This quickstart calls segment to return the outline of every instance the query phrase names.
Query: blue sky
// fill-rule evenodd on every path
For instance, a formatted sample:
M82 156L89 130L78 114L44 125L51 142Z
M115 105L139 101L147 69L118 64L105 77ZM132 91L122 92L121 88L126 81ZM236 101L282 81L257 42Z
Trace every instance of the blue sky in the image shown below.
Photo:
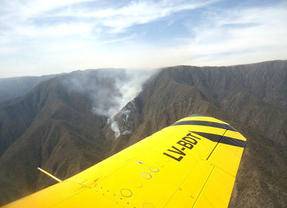
M239 1L231 0L140 0L98 0L94 1L86 0L0 0L0 78L18 76L35 76L89 69L108 68L151 69L177 65L218 66L250 63L278 59L287 59L287 2L272 0L243 0Z

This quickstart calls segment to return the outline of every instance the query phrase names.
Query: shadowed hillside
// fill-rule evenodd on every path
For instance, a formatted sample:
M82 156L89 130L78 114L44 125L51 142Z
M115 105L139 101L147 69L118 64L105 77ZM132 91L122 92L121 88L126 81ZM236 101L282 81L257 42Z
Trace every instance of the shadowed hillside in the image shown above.
M97 116L91 112L92 102L88 96L73 92L68 92L66 88L63 84L63 80L67 80L65 75L42 83L35 88L22 98L10 101L7 105L0 110L1 143L1 153L3 154L0 160L1 169L0 174L0 179L1 204L5 203L36 191L55 182L42 174L36 169L38 166L48 170L63 179L73 175L86 168L100 161L106 157L106 152L110 149L109 144L104 135L101 129L108 119L103 116Z
M256 64L227 67L202 67L182 66L166 68L148 80L142 88L142 91L119 112L115 115L125 97L136 83L131 81L134 76L130 76L123 71L107 71L103 70L80 72L59 76L41 83L24 96L7 102L0 109L0 151L1 155L0 162L0 204L4 204L54 183L50 179L38 172L36 168L40 166L62 179L66 178L90 166L132 144L186 116L193 114L202 114L212 116L230 123L247 138L247 147L244 152L230 204L230 207L287 207L287 201L287 162L287 61L272 61Z
M233 194L230 207L287 207L287 177L285 173L287 169L287 110L286 106L287 96L287 61L277 61L256 64L230 67L197 67L185 66L173 67L165 69L147 84L141 94L125 107L124 112L130 112L128 120L123 112L117 115L115 120L121 125L121 129L127 128L132 133L128 135L122 135L113 143L112 154L125 147L130 145L185 116L193 114L202 114L216 117L230 123L240 132L248 138L247 147L244 153Z
M107 157L111 149L111 139L106 138L103 130L109 117L119 111L123 103L127 103L130 99L128 95L135 95L141 86L141 82L147 77L149 73L143 72L139 74L134 74L121 69L104 69L100 70L94 70L78 71L64 75L60 75L52 79L43 82L35 87L25 95L2 103L2 107L0 107L0 127L1 131L0 138L0 205L4 204L22 197L55 183L54 180L49 178L37 170L37 167L41 167L55 175L61 179L65 179L98 162ZM118 129L112 128L114 134Z

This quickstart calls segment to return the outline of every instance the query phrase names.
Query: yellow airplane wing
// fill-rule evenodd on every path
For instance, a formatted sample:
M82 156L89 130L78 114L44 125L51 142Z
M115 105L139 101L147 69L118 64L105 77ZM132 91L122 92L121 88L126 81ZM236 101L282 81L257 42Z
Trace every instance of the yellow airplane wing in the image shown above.
M138 208L177 207L227 207L230 199L241 157L247 140L229 124L211 117L194 115L183 119L124 150L72 177L45 189L4 206L8 208L17 207L51 207L55 208L92 207L100 208L115 207Z

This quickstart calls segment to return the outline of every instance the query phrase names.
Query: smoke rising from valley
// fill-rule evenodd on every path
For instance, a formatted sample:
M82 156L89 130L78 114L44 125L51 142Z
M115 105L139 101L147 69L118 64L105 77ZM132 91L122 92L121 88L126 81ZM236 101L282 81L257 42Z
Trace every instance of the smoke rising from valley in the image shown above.
M108 122L111 128L115 133L116 139L121 133L118 124L114 119L114 116L121 111L121 110L126 104L134 99L142 89L143 83L148 80L151 76L157 72L157 70L152 71L142 70L109 69L100 69L96 70L77 71L72 73L67 76L63 83L67 87L70 92L74 92L83 94L87 96L91 100L92 104L91 111L97 115L104 116L108 118ZM130 111L125 110L120 113L125 116L127 122ZM130 132L126 129L122 134L127 134Z

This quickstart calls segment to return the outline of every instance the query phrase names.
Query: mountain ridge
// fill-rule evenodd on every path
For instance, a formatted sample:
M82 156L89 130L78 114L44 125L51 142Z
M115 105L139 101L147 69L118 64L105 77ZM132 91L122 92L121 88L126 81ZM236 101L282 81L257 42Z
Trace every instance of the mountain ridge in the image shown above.
M164 126L169 125L182 117L195 113L212 116L223 120L230 123L240 132L248 138L247 147L243 156L242 163L240 167L234 194L229 207L238 207L242 206L246 207L266 207L286 206L286 200L284 200L286 193L286 177L281 173L286 171L286 143L286 120L287 116L285 107L286 91L280 89L286 89L286 75L287 67L286 62L279 64L279 69L276 62L267 64L276 68L275 72L270 68L266 67L263 63L251 65L251 69L244 66L230 68L226 67L188 67L188 66L168 68L151 81L152 86L145 88L139 96L132 102L136 103L141 110L136 112L129 117L137 121L131 121L131 123L140 123L132 129L133 134L128 138L125 136L122 143L118 142L120 147L126 147L151 134L158 130ZM251 87L247 84L255 77L254 72L260 81L257 85ZM262 89L270 89L269 85L274 86L265 95L260 93ZM170 91L177 91L173 89L179 89L175 95L171 99ZM166 88L173 83L173 86L165 92L162 86ZM159 98L164 101L157 109ZM251 173L242 171L243 166L246 170L251 169ZM277 91L282 92L274 96L272 91ZM179 87L172 82L175 80L180 83ZM273 74L269 79L265 79L270 73ZM172 100L177 97L178 102ZM259 201L264 199L264 203ZM137 112L141 112L139 116ZM277 182L272 178L276 178ZM245 204L249 202L248 206ZM268 96L271 95L272 99Z
M146 137L181 118L195 113L212 116L230 123L240 132L247 137L247 147L244 153L229 207L282 207L287 206L286 196L287 192L287 178L281 173L287 171L287 154L286 150L287 126L287 113L286 109L287 97L287 61L274 61L256 64L227 67L209 67L177 66L163 69L143 84L142 91L117 114L109 119L104 106L114 106L117 100L122 98L123 92L134 84L126 85L130 77L119 72L120 79L115 81L115 76L107 76L98 72L77 72L56 77L41 83L32 89L28 94L7 102L0 109L1 142L12 139L11 143L2 150L3 154L0 158L0 164L3 169L0 173L0 187L6 187L0 190L0 203L4 204L55 183L38 172L35 166L41 166L61 179L64 179L88 167ZM70 86L78 86L74 83L81 83L82 90L71 90ZM63 85L63 80L72 78L77 80L67 85ZM101 84L93 84L93 80L98 80L104 77L106 81ZM128 87L121 91L115 91L122 83ZM121 134L117 137L112 124L116 125ZM101 110L103 115L96 115L95 107ZM112 93L106 98L101 99L101 94ZM98 101L105 101L103 107ZM11 131L19 134L8 135Z

